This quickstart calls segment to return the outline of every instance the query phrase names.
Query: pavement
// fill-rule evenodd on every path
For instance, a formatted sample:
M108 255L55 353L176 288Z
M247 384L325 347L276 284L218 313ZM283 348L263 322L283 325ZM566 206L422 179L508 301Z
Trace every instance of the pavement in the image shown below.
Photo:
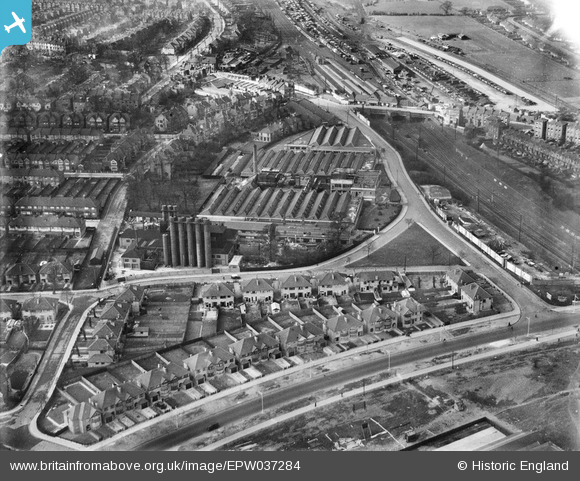
M578 333L577 329L573 329L535 339L529 339L502 347L494 349L492 348L487 351L462 357L467 352L456 352L457 358L434 366L416 369L411 368L409 372L397 372L393 377L344 392L339 395L332 395L323 399L318 398L316 401L305 406L277 416L268 420L251 426L198 449L202 451L212 451L221 449L227 445L288 420L317 409L321 409L338 402L343 402L347 399L363 395L367 392L376 390L414 378L432 374L452 368L457 368L461 365L503 355L508 353L537 348L540 344L551 344L563 342L570 339L578 339Z

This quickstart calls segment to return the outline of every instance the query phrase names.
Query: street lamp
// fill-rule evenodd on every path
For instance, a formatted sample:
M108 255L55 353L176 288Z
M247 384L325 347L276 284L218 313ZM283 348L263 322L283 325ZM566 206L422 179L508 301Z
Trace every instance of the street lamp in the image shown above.
M529 338L530 332L530 318L529 316L526 318L528 322L527 329L527 335Z

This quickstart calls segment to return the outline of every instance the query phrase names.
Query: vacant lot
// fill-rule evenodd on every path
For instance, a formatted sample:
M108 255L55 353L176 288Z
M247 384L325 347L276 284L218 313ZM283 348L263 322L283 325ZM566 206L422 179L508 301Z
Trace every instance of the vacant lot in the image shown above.
M365 259L350 265L350 267L363 267L384 266L395 267L402 266L455 265L461 261L441 244L432 236L417 224L414 224L402 234L382 248L375 252Z

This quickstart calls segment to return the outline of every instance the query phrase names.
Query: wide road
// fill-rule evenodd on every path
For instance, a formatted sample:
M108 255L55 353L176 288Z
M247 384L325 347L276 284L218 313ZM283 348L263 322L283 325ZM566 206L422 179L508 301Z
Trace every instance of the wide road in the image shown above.
M340 387L354 381L387 371L389 366L389 355L385 357L364 362L303 381L299 384L289 386L263 394L264 409L275 407L310 396L318 391L335 387ZM527 335L527 324L518 323L512 330L505 326L495 331L462 337L410 350L394 353L390 357L390 366L392 370L398 367L419 361L427 361L436 357L502 340ZM261 400L259 397L243 403L237 404L178 429L169 434L134 447L135 450L165 450L177 447L204 433L213 423L218 423L222 426L235 423L255 414L261 410ZM530 335L551 329L577 325L579 321L576 315L565 315L530 330Z

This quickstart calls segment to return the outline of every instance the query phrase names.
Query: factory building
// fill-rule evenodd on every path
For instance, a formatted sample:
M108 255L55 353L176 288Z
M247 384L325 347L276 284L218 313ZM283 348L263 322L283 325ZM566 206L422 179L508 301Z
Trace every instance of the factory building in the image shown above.
M327 190L317 190L307 187L301 188L289 187L261 188L249 183L243 186L222 184L206 203L200 215L214 223L218 223L238 231L238 242L241 248L245 245L255 245L257 240L265 235L274 226L274 234L277 240L312 245L320 243L332 234L332 230L338 221L346 224L340 234L342 243L346 244L351 232L357 225L362 208L362 198L354 196L350 193L331 192Z

